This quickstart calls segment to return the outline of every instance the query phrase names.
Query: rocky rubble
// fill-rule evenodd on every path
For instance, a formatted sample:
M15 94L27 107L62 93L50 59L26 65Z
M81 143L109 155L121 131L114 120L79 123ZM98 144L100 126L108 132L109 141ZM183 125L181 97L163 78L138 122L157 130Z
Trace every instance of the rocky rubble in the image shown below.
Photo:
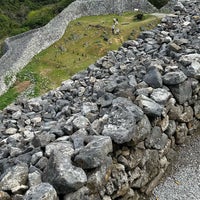
M183 3L179 2L175 7L175 15L171 17L166 17L162 19L160 24L154 30L143 32L136 41L126 41L118 51L111 51L105 56L101 58L94 64L90 65L88 69L75 75L70 80L64 81L59 88L42 96L31 100L21 99L0 112L0 195L0 199L5 200L13 199L18 200L22 199L31 200L55 200L59 199L68 200L86 200L139 199L145 195L149 195L166 170L175 152L174 149L176 145L183 144L188 135L192 135L199 125L200 115L200 17L200 4L197 0Z

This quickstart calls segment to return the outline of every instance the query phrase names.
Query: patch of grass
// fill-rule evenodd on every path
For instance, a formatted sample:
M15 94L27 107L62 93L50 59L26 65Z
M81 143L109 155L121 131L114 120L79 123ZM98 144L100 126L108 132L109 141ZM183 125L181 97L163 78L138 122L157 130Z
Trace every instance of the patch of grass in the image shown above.
M10 88L9 91L4 94L0 97L0 110L1 110L11 103L12 103L14 99L16 99L19 94L17 92L14 88Z
M154 27L160 21L156 17L149 15L144 15L144 20L136 20L133 13L125 13L121 16L115 15L93 16L80 18L71 22L68 27L63 37L49 48L45 50L36 56L34 58L26 67L26 71L38 74L38 76L45 78L48 83L49 88L46 88L46 91L42 87L42 92L39 92L40 94L54 88L60 85L61 82L69 78L76 73L84 69L96 61L99 57L103 56L110 50L118 49L126 39L129 39L131 35L134 40L140 32L140 27L145 27L145 29L150 29ZM118 28L120 29L120 35L112 35L111 29L113 22L113 18L118 18L119 22ZM106 40L104 39L106 36Z
M54 16L54 10L53 12L54 5L49 5L47 6L43 6L42 8L35 10L31 11L27 16L27 18L24 24L23 25L23 26L31 28L31 29L36 28L48 23Z
M34 57L30 63L20 72L17 75L17 80L14 86L19 88L18 85L25 81L30 81L30 84L34 85L33 96L37 96L57 87L61 84L61 82L68 79L73 75L82 70L86 69L89 65L93 63L100 57L104 56L108 51L117 49L121 46L123 42L129 39L135 39L141 31L141 27L145 28L145 30L151 29L157 25L160 21L160 19L150 15L145 14L142 20L137 20L134 16L138 13L125 13L122 15L108 15L84 17L78 19L70 22L64 35L61 39L50 47ZM113 35L111 29L113 22L113 18L118 18L119 23L118 26L121 32L117 35ZM10 93L9 89L8 93ZM1 103L1 96L0 101Z
M0 39L1 39L21 33L29 30L35 28L39 27L44 25L60 12L72 2L75 0L36 0L2 0L0 4Z

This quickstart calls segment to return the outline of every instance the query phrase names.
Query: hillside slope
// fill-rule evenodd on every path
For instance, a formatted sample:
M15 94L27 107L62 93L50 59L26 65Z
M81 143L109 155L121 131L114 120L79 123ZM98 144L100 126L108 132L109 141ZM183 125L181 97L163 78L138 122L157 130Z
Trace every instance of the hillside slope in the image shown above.
M45 24L56 15L63 9L73 1L74 0L40 0L36 1L32 0L5 0L1 2L0 7L0 40L8 36L17 35L15 34L21 33L28 30L42 26Z

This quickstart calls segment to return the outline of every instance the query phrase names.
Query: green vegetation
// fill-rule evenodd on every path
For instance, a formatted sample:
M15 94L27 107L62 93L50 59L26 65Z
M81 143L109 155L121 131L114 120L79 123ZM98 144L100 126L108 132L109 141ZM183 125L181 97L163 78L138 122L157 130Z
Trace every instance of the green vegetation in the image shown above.
M97 16L83 17L73 21L69 24L63 37L57 42L50 47L34 57L32 61L19 73L17 75L17 80L13 87L2 97L0 97L0 102L5 102L8 98L8 105L11 101L12 93L14 94L12 100L15 101L17 94L18 94L26 90L29 86L33 86L33 90L29 96L37 96L59 86L61 82L69 78L76 73L86 68L100 57L106 54L110 50L118 49L122 45L123 41L130 39L134 39L137 37L141 30L146 30L151 29L159 23L159 19L153 16L144 14L143 19L139 21L135 16L139 13L125 13L122 15L111 15ZM118 27L120 29L120 33L116 35L112 34L111 28L113 24L113 18L118 18L119 22Z
M161 8L169 2L169 0L147 0L158 9L160 9Z
M0 97L0 110L1 110L11 103L12 103L14 99L16 99L19 94L17 92L15 88L10 88L12 89L8 89L10 90L1 96Z
M4 80L5 84L8 86L13 78L13 74L10 74L6 76Z
M18 34L29 30L35 28L45 25L45 24L62 10L70 4L74 0L36 0L38 1L32 0L2 0L0 6L0 41L6 37Z

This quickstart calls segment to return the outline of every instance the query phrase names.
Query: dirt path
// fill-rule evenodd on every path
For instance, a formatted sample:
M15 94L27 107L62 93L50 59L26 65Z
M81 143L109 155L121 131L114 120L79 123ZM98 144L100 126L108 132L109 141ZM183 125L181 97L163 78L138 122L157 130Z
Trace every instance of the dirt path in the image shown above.
M178 16L174 14L160 13L151 13L151 15L153 15L159 18L163 18L167 16L173 17L177 17Z
M200 198L200 134L196 135L188 142L182 147L180 147L180 150L178 158L172 166L172 169L170 174L166 179L165 181L161 183L154 189L153 196L150 200L199 200ZM200 130L197 131L200 132Z

